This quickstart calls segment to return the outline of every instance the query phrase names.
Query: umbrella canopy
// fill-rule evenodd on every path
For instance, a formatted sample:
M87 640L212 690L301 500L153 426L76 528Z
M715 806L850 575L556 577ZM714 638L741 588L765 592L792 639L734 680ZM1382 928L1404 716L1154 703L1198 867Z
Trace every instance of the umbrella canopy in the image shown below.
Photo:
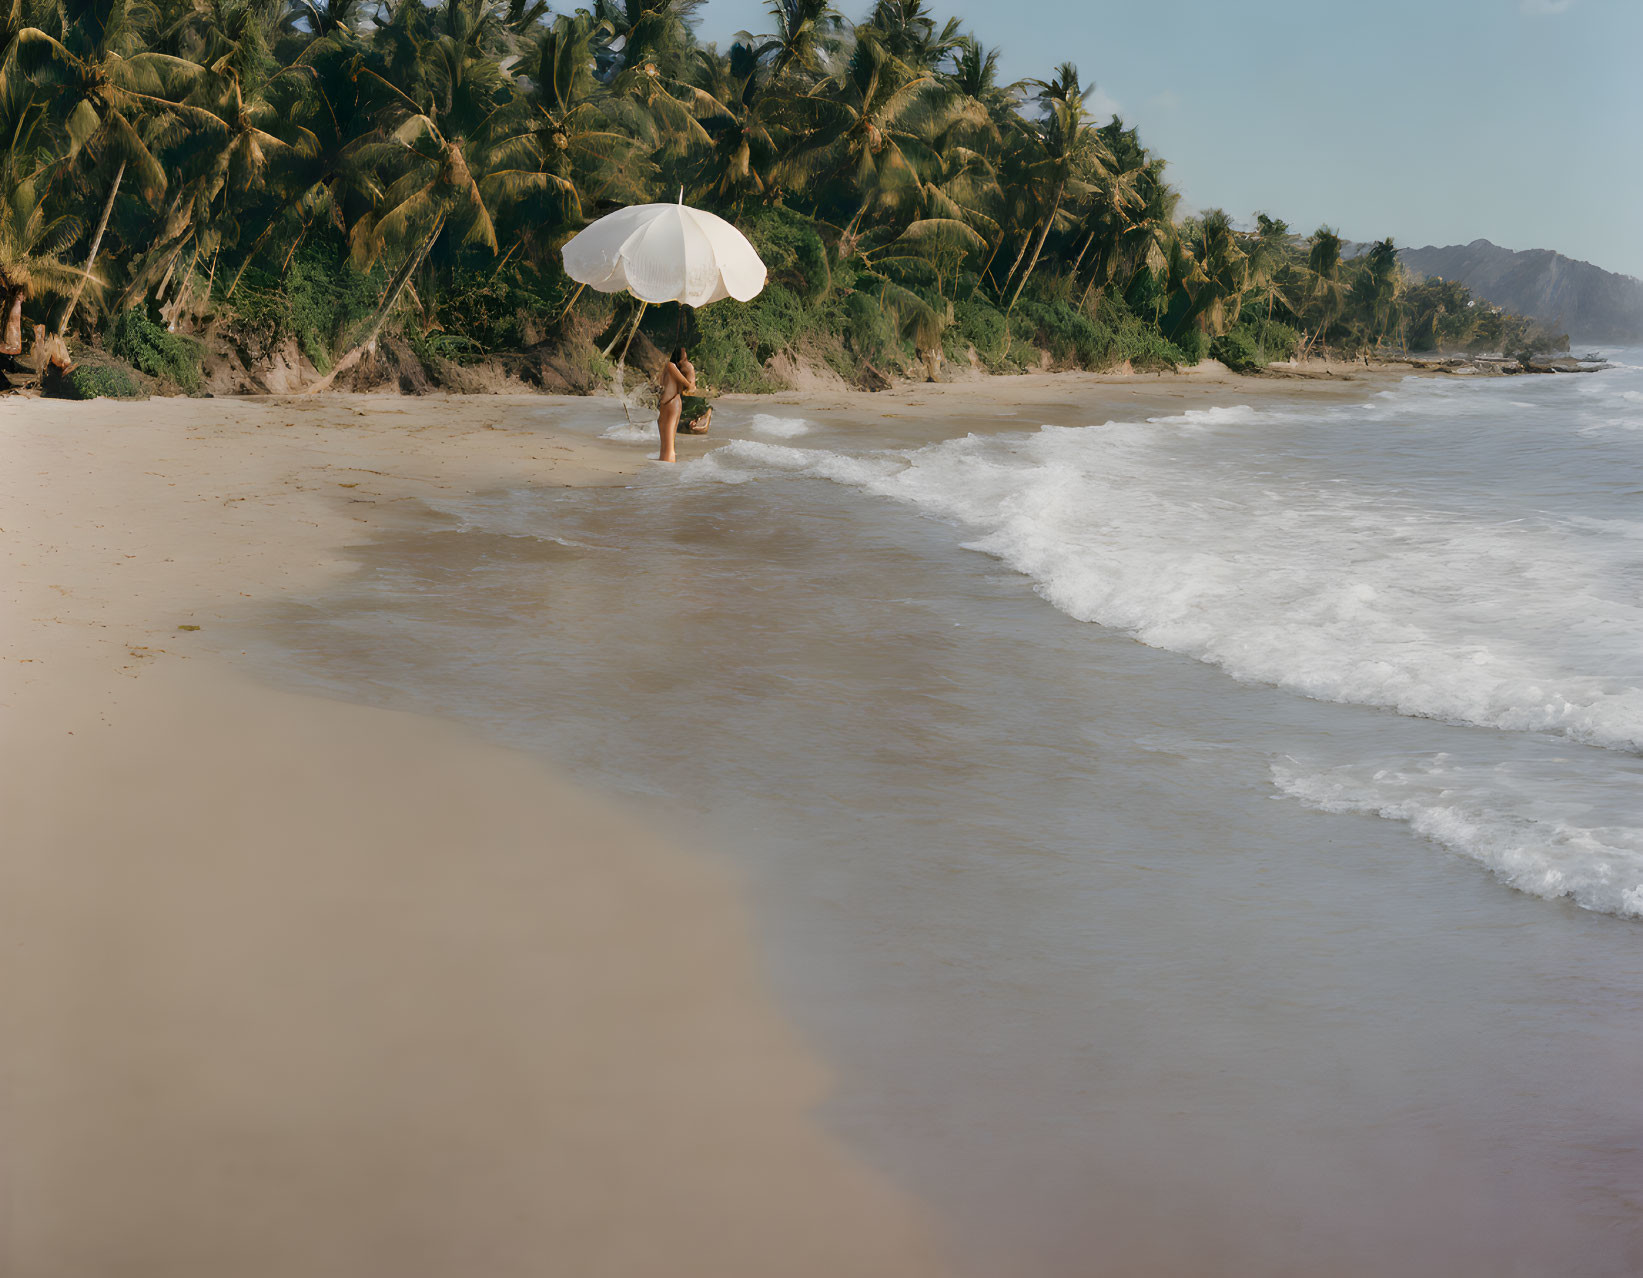
M711 213L678 202L630 206L601 218L573 237L563 248L564 267L571 278L604 293L626 290L645 303L680 302L695 308L726 297L748 302L764 288L767 269L746 237L729 223Z

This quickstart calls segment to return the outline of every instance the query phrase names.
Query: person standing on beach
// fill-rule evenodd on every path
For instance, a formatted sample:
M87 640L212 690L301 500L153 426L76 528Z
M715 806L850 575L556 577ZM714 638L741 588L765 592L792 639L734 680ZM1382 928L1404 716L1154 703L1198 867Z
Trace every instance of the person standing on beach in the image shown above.
M661 374L659 392L659 414L660 450L658 460L665 462L676 462L675 439L681 419L684 395L696 391L695 370L684 347L680 346L674 352L672 358Z

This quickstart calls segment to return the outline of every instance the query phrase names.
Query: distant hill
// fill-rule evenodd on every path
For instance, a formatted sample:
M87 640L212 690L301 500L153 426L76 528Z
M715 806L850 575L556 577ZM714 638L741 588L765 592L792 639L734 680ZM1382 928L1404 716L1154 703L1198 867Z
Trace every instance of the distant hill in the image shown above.
M1574 260L1549 250L1511 251L1480 238L1465 246L1433 247L1402 250L1400 257L1407 269L1416 276L1458 280L1476 295L1496 305L1537 320L1582 342L1643 342L1643 280L1612 273L1586 262Z

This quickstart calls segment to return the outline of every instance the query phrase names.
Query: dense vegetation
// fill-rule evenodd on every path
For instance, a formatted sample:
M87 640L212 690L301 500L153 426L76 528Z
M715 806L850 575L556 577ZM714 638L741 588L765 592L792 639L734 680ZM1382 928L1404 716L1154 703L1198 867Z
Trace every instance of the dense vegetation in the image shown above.
M701 0L597 0L593 8L558 14L536 0L11 0L0 16L1 289L25 319L185 390L198 389L206 348L229 345L252 367L283 352L326 373L364 349L392 345L458 383L461 367L500 355L514 371L585 388L597 381L632 309L624 299L577 293L559 266L562 243L603 210L683 194L741 224L772 267L768 289L751 305L720 304L685 317L652 307L646 327L663 344L683 324L718 387L760 389L786 361L826 364L857 384L959 358L1004 371L1049 361L1059 366L1173 365L1212 354L1241 369L1313 349L1511 345L1522 326L1443 281L1410 287L1389 239L1352 258L1328 227L1303 239L1264 214L1246 231L1219 209L1181 219L1163 164L1122 121L1089 118L1090 89L1070 62L1042 80L1000 84L997 52L915 0L882 0L854 26L824 0L771 0L768 30L722 49L697 43L691 21Z

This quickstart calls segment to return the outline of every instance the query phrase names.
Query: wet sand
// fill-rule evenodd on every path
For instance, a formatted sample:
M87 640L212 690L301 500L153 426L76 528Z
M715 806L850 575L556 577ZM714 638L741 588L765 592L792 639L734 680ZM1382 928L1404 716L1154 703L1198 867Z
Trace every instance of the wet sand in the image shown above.
M0 856L0 896L12 958L0 983L1 1266L8 1277L512 1273L645 1274L922 1274L942 1270L937 1231L920 1207L816 1124L828 1074L771 1001L735 875L714 855L674 847L526 756L494 748L438 721L267 690L210 641L272 597L317 589L351 571L350 545L384 531L426 497L528 484L619 485L649 463L642 448L598 437L622 416L609 400L336 396L304 400L169 400L89 406L17 399L0 402L0 547L7 569L0 638L7 834ZM992 409L1002 430L1051 403L1109 416L1294 395L1359 394L1399 375L1356 372L1347 386L1237 381L1216 374L1130 379L1036 376L802 401L895 444L900 424ZM718 433L679 441L682 460L714 446Z

